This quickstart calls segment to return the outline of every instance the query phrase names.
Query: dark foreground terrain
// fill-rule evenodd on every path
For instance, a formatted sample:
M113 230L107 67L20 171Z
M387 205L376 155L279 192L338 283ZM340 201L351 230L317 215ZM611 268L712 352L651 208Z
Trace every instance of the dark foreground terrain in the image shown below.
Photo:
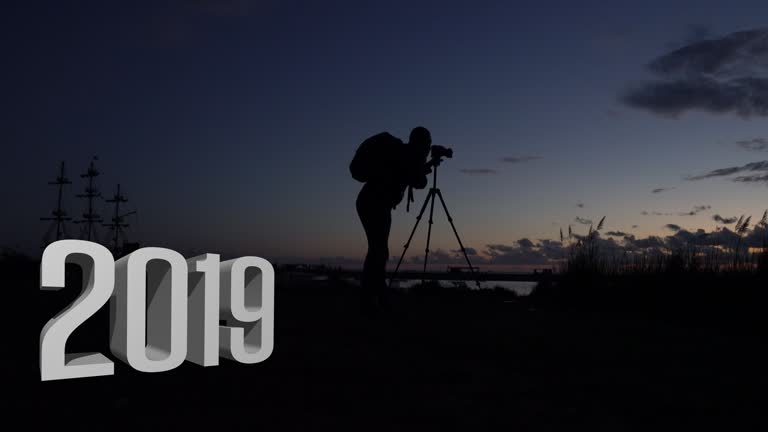
M765 430L766 357L765 353L765 295L753 289L739 296L739 287L723 287L721 302L717 296L689 302L666 298L662 291L645 286L613 299L604 293L574 297L556 289L540 290L537 297L516 299L512 294L425 289L393 295L391 311L372 317L360 313L355 287L332 281L279 284L277 288L275 349L270 359L261 364L245 365L222 359L219 367L202 368L188 362L170 372L142 374L116 360L114 376L49 382L39 382L37 348L40 328L76 294L37 292L33 265L33 277L11 280L5 289L26 290L11 307L16 334L25 336L5 351L6 408L23 423L9 430L39 430L52 426L65 430L333 430L344 426L358 430L422 430L463 429L635 431L666 429L692 430L704 425L724 430ZM112 357L108 349L108 312L105 308L71 335L69 351L100 351ZM37 318L34 329L29 316Z

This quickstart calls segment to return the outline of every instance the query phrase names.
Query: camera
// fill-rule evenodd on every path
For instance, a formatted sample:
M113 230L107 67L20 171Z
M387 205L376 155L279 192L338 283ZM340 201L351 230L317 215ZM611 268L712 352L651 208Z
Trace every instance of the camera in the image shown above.
M431 148L431 155L432 159L440 159L444 157L447 158L452 158L453 154L453 149L437 145L433 145Z

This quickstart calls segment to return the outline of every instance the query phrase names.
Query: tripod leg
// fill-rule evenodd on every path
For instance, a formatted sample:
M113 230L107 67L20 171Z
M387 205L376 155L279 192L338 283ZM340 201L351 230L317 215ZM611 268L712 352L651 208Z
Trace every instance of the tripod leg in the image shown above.
M432 197L434 193L431 188L428 194L417 217L416 216L416 221L408 239L404 246L403 251L398 262L394 272L393 276L397 274L399 270L400 266L409 247L417 228L429 202ZM391 284L393 278L390 278L390 286Z
M422 287L425 281L424 276L426 275L427 261L430 250L429 249L431 237L431 233L433 222L434 205L435 201L435 195L439 194L439 190L433 187L430 191L431 199L430 213L429 217L427 238L425 250L425 254L423 266L422 283Z
M466 252L466 250L461 240L448 209L441 192L438 188L435 193L440 197L440 201L445 212L448 220L452 228L463 254L473 276L475 276L475 281L478 288L480 288L480 283L478 279L475 274L475 271Z

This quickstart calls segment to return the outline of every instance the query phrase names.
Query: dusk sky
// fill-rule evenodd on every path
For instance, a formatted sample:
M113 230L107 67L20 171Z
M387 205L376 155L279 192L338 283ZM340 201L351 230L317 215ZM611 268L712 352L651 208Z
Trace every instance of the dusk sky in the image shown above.
M86 202L73 196L85 187L79 176L96 154L100 189L108 196L120 182L137 214L128 233L144 246L167 246L184 253L206 252L300 261L322 259L352 265L365 255L365 238L353 205L361 184L352 179L347 166L361 140L385 130L405 140L413 126L429 127L434 143L454 148L454 157L440 167L440 186L464 243L482 255L523 245L519 240L559 239L559 228L585 231L605 215L605 231L619 231L639 237L670 235L669 223L691 231L725 225L713 219L751 215L758 220L768 206L768 1L545 2L477 1L174 1L142 2L19 2L21 6L6 6L3 16L4 67L2 187L3 216L0 244L36 254L48 226L39 220L55 207L56 189L49 185L63 159L74 184L65 191L64 209L77 218ZM403 202L394 213L390 252L399 254L427 191L418 191L409 214ZM446 219L437 211L433 249L448 251L458 248ZM424 231L413 243L413 255L423 254Z

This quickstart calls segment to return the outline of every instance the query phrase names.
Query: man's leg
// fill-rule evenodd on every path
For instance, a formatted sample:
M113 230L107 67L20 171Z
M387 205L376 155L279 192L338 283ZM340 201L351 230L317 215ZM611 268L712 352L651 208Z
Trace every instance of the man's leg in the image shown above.
M357 210L367 237L368 249L363 268L363 273L361 279L361 287L365 300L372 302L378 297L382 296L386 287L386 265L389 253L388 248L388 239L391 226L391 210L387 207L382 205L374 200L369 201L358 197Z
M366 259L368 266L369 275L367 288L374 301L380 304L384 303L387 288L386 279L386 266L389 256L388 242L391 225L391 210L386 207L378 206L369 214L369 218L367 226L369 244L368 253Z
M391 211L388 207L381 210L381 221L378 227L380 231L377 233L380 237L377 242L377 256L378 260L376 264L377 273L374 286L380 303L386 302L386 296L388 287L386 281L386 267L389 257L388 243L391 226Z

